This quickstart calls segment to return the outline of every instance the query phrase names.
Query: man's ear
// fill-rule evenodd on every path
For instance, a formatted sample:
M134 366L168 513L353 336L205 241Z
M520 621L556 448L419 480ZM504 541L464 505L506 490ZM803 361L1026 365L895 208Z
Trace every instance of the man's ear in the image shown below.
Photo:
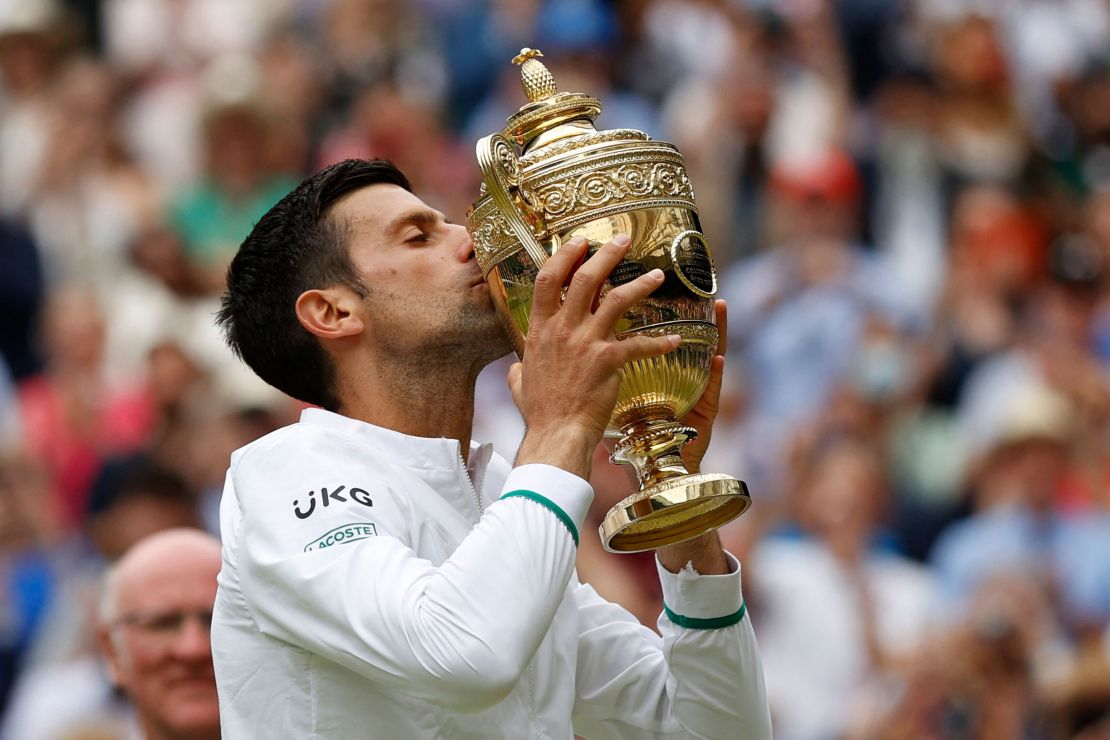
M364 329L364 322L356 309L362 302L352 290L342 287L325 289L310 289L301 294L296 301L295 310L299 323L310 333L322 339L337 339L360 334Z
M106 666L109 679L113 685L122 688L124 687L124 674L122 662L123 656L121 656L118 647L108 627L100 626L97 630L97 638Z

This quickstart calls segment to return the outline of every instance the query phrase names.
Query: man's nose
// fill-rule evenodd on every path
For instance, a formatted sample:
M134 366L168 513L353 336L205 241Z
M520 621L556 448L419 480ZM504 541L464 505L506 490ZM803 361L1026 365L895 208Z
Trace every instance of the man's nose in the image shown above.
M453 231L452 236L459 241L455 247L455 253L460 262L467 262L475 258L475 251L474 246L469 234L464 226L459 224L451 224L450 227Z
M211 652L210 629L198 620L190 619L185 621L172 646L173 652L179 659L202 660L211 660Z

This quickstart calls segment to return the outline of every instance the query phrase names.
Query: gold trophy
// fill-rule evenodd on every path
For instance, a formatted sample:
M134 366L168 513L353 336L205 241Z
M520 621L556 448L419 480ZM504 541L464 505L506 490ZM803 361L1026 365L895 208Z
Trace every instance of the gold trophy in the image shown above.
M559 92L550 71L537 59L541 52L525 48L512 62L521 65L522 84L529 102L508 119L505 129L477 142L477 158L484 178L479 198L468 214L467 225L497 308L506 319L518 353L523 358L536 273L548 257L574 236L587 238L592 252L619 233L629 234L633 243L602 289L602 294L657 267L664 271L665 281L651 296L627 311L616 327L617 336L680 334L684 341L667 355L626 364L616 406L605 435L618 438L610 459L634 466L641 487L610 510L599 528L603 546L611 552L639 552L690 539L719 527L743 513L751 503L745 483L724 474L689 474L678 451L697 431L677 421L698 401L705 389L718 340L715 318L716 271L699 220L683 158L675 147L632 129L596 130L592 124L602 109L599 101L584 94Z

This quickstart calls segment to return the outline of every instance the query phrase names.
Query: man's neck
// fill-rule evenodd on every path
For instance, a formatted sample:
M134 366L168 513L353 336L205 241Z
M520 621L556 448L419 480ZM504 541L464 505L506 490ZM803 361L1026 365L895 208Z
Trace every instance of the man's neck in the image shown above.
M465 463L468 457L473 419L475 380L480 369L442 364L392 363L387 362L358 372L358 381L340 382L342 405L339 411L343 415L411 436L456 439Z

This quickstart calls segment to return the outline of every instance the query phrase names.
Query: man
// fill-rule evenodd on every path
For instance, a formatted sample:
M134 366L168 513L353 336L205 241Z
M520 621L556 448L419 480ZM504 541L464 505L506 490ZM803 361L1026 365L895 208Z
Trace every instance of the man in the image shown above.
M220 739L219 708L213 671L209 629L220 563L220 544L214 537L198 530L179 528L154 534L132 547L108 573L101 603L100 643L108 664L110 677L132 700L144 740L216 740Z
M234 453L221 506L224 559L213 625L213 645L225 738L521 738L770 737L770 723L754 634L742 603L737 562L723 551L715 534L658 551L666 612L659 623L663 639L577 581L573 569L579 532L590 501L590 461L615 403L622 365L675 349L678 337L615 340L612 329L623 312L663 282L658 270L613 290L595 307L597 290L628 248L627 237L615 239L577 269L587 245L570 241L549 260L537 278L525 359L509 375L527 429L514 466L470 440L475 380L482 367L510 350L466 232L414 197L403 174L387 162L347 160L310 177L261 219L232 263L220 318L232 346L261 377L291 395L324 408L306 410L299 421ZM691 418L708 434L714 392ZM715 387L724 361L717 359Z

